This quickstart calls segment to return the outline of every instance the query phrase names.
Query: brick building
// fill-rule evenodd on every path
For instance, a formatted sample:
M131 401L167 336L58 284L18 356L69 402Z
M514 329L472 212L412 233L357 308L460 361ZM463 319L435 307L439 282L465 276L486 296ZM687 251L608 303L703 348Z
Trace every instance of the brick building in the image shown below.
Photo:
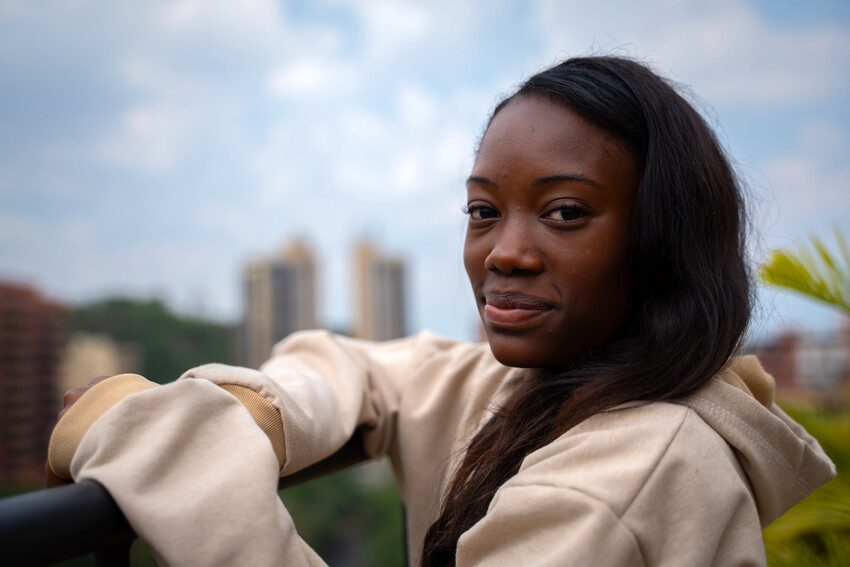
M42 477L49 435L61 405L56 386L58 368L66 337L67 311L62 305L44 298L33 288L12 284L0 284L0 482L38 482Z

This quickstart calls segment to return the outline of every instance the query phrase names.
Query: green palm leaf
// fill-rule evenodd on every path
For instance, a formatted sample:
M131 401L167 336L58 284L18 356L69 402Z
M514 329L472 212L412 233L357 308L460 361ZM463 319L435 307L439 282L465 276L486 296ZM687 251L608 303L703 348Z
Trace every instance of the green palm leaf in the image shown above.
M840 255L833 254L817 237L812 237L809 244L801 244L797 253L787 250L773 251L761 269L762 280L769 284L792 290L850 313L850 250L841 232L836 229L835 234Z

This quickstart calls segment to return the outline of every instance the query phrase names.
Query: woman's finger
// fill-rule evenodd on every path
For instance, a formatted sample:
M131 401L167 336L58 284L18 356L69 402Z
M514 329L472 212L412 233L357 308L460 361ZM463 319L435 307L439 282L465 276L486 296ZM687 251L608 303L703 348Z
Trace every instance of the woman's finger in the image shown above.
M73 483L73 481L68 479L61 478L55 475L49 464L45 463L45 480L46 486L50 488L55 487L61 486Z
M88 384L88 387L94 386L94 385L107 379L111 377L108 375L100 375L91 380Z
M81 397L84 392L88 390L89 386L82 386L72 389L68 390L64 393L63 398L63 405L65 409L74 403Z
M63 396L63 407L58 416L59 420L75 402L87 391L96 384L105 380L111 376L106 375L100 375L93 379L86 385L71 389L65 392Z

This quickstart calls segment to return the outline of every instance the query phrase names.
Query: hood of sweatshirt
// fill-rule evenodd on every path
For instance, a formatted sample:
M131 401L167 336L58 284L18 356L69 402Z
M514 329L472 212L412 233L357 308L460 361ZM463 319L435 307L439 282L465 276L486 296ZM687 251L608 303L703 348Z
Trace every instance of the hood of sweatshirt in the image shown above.
M691 408L733 448L750 483L757 505L762 526L766 526L821 485L836 475L835 467L816 440L773 403L774 381L753 355L734 359L727 370L701 390L680 402Z

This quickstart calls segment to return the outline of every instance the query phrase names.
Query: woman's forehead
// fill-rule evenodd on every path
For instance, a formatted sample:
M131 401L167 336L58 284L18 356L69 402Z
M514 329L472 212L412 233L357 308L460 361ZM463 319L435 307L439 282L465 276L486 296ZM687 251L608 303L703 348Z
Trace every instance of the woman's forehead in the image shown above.
M473 174L497 180L513 176L543 177L552 175L579 174L591 178L616 176L623 167L635 167L634 161L622 145L607 132L584 118L567 106L554 103L541 96L524 96L511 100L492 120L482 140L473 169Z

